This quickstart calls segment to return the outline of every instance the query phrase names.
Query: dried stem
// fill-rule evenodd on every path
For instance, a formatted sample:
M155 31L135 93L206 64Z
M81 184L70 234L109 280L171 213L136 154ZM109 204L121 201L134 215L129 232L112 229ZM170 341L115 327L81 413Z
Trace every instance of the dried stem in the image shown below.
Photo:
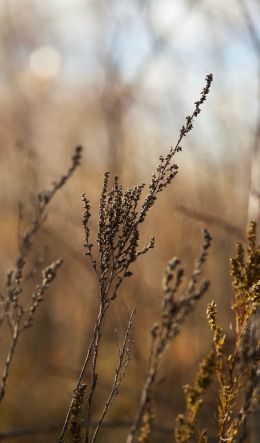
M88 348L86 356L82 367L80 373L76 386L75 390L78 389L82 382L83 378L84 378L86 369L91 357L91 355L98 332L98 330L100 330L102 318L102 312L100 311L95 325L93 331L92 338ZM59 440L61 442L63 442L63 440L70 418L73 405L73 397L64 423L62 429Z
M179 326L185 320L187 316L192 310L195 302L201 298L207 289L209 284L208 281L204 281L197 287L199 280L198 278L202 272L207 256L211 240L209 233L205 229L204 234L204 243L200 254L197 260L187 288L180 300L176 298L177 291L179 290L183 279L184 271L179 260L175 258L170 261L166 269L165 279L163 283L164 295L161 320L161 324L155 324L151 331L151 336L152 340L149 367L142 391L141 398L136 417L127 437L126 443L133 443L139 430L148 406L150 405L152 393L161 359L170 343L176 336L179 332Z
M1 379L0 394L0 401L2 400L5 394L6 389L6 385L9 374L10 366L13 359L14 354L16 347L19 335L19 323L17 323L14 327L13 332L11 345L7 356L6 359Z
M34 238L38 232L44 219L46 208L56 193L70 178L80 163L82 147L77 147L72 158L72 163L66 174L62 176L58 182L54 182L50 191L44 191L38 194L38 198L35 210L35 214L31 224L24 233L21 233L22 211L22 206L19 204L19 213L18 236L19 241L18 250L18 255L15 268L7 273L6 285L6 292L0 298L1 313L0 318L0 326L6 320L11 333L11 341L10 348L5 361L0 386L0 401L5 397L6 387L11 365L15 354L15 350L22 332L27 328L33 325L34 318L39 305L44 299L45 294L49 286L56 277L58 270L62 263L62 260L56 260L44 269L42 273L42 280L30 297L28 304L25 307L21 299L21 295L24 289L24 280L34 273L35 269L24 276L23 273L27 258L32 249Z
M131 312L128 323L123 342L122 347L119 351L119 361L117 367L115 371L115 375L112 387L110 393L106 402L100 418L90 443L94 443L96 441L97 435L100 429L104 419L107 413L110 408L115 397L118 393L119 388L122 380L125 374L131 355L131 343L132 345L131 338L134 318L135 316L135 307Z

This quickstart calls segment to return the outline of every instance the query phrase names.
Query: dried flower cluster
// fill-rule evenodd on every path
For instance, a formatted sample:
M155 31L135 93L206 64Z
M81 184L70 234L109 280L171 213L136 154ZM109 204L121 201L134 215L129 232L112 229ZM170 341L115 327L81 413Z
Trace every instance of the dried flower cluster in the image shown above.
M77 388L74 392L72 403L73 401L71 415L71 419L69 427L69 431L72 437L72 442L75 443L80 443L82 440L83 435L82 432L82 427L83 421L81 416L82 406L84 401L84 397L86 389L87 386L85 384L81 384L78 389Z
M142 418L142 420L140 426L140 430L139 434L138 439L137 438L138 443L147 443L149 442L152 430L152 426L155 416L154 408L153 407L153 402L151 398L149 402L147 405L146 410Z
M137 208L144 185L135 186L124 192L117 176L114 177L114 183L111 191L108 191L108 187L109 173L106 173L104 179L100 200L98 234L97 240L99 251L99 261L93 258L92 249L93 245L90 241L90 232L88 227L88 223L90 215L90 206L85 194L82 197L84 205L83 224L85 230L86 240L85 246L87 255L91 257L93 267L98 275L100 286L100 298L105 307L113 300L117 297L117 291L125 277L129 277L133 274L129 270L130 265L137 260L139 256L144 254L155 245L153 237L147 246L139 250L139 239L140 235L139 230L140 218Z
M182 126L177 143L176 143L175 147L171 147L169 153L165 156L160 155L159 160L159 164L152 176L151 182L149 186L149 192L142 207L142 210L140 216L140 222L144 221L147 213L156 201L156 195L164 189L167 185L171 183L173 179L176 175L178 171L178 165L172 162L174 155L182 150L180 144L185 136L192 130L194 118L198 116L201 111L201 106L205 101L210 91L210 89L213 79L213 74L206 75L206 85L203 89L201 93L201 98L195 102L195 108L192 114L186 117L186 124Z

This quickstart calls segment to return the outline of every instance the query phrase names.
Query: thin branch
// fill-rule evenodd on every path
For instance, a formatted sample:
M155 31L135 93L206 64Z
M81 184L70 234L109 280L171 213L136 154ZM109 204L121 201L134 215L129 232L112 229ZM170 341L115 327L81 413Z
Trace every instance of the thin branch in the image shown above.
M156 380L161 359L172 340L176 337L179 332L179 328L193 308L195 302L199 300L208 288L209 284L207 281L198 282L208 255L208 251L211 242L211 238L208 232L204 229L204 240L201 252L195 263L191 277L186 290L180 299L176 299L176 294L182 283L184 272L179 259L175 257L168 263L163 284L164 293L160 324L155 324L151 331L151 348L147 375L142 390L140 402L136 416L126 439L126 443L133 443L140 430L146 412L151 405L152 393Z
M131 343L132 345L131 338L134 318L135 316L135 308L133 308L130 315L127 328L125 334L123 342L122 347L119 351L119 360L118 365L115 371L115 375L112 387L110 393L106 402L100 418L97 425L92 438L91 443L93 443L96 441L97 435L103 423L105 417L112 404L113 400L117 396L118 392L121 382L124 377L131 355Z
M98 330L100 330L102 320L101 311L100 311L96 322L94 327L91 341L88 347L87 353L77 381L76 388L74 389L78 389L81 384L85 374L86 369L91 357L91 355ZM65 420L63 424L61 433L59 439L60 443L63 443L64 436L68 426L71 414L71 412L73 404L73 399L72 397L71 401Z
M14 328L13 333L11 345L7 356L6 359L1 379L0 394L0 401L2 400L5 394L6 389L6 385L9 374L10 366L12 362L17 343L19 335L19 324L16 324Z
M58 190L61 189L70 178L80 163L82 147L76 147L72 159L71 164L66 174L61 176L59 180L53 183L50 191L44 191L39 193L35 209L35 215L29 227L22 233L21 228L23 218L22 213L22 205L19 206L18 241L19 239L17 260L14 269L8 272L6 277L5 294L1 294L0 303L1 307L0 326L6 318L12 336L11 341L10 348L5 361L1 379L0 392L0 401L4 398L7 381L17 345L21 334L26 328L32 326L34 317L41 301L43 301L45 293L49 286L55 278L58 270L63 261L59 260L52 263L43 270L41 283L36 287L35 291L31 294L29 302L25 307L20 300L24 287L24 281L30 273L24 276L24 268L29 254L32 248L34 239L39 230L44 219L47 207ZM35 266L31 273L35 273Z
M95 390L97 382L97 362L99 350L99 345L101 337L101 328L102 320L104 316L106 310L106 306L102 303L101 305L100 312L100 321L98 322L98 326L96 330L95 341L94 339L93 348L93 353L91 382L90 391L88 397L88 407L86 419L86 426L85 443L89 443L89 426L92 408L92 403Z
M10 367L14 357L16 347L18 343L20 336L25 329L32 326L35 314L38 308L40 303L44 300L44 296L48 288L52 282L56 277L58 270L62 263L62 260L57 260L43 270L42 280L41 284L37 286L36 291L32 293L31 299L29 303L25 309L21 307L17 315L14 317L9 312L10 318L10 325L12 332L12 340L10 348L5 362L3 371L1 379L0 392L0 401L2 400L5 394L7 381L9 375Z

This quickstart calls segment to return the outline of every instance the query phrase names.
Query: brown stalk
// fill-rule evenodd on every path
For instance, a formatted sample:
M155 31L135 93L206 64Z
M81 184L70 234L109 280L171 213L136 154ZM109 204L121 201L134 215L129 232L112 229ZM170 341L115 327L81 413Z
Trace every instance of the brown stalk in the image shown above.
M119 359L117 367L115 373L113 384L109 395L95 430L90 443L94 443L96 441L97 435L103 423L103 421L107 413L111 406L114 399L117 395L122 380L125 374L131 355L131 338L134 318L135 316L135 308L133 308L130 315L127 328L125 334L123 342L122 347L119 351Z
M71 165L66 174L62 176L58 182L54 182L50 191L44 191L38 194L38 200L36 205L34 217L30 225L24 233L21 233L21 222L22 214L20 209L19 214L18 239L19 237L18 253L15 268L7 273L6 286L6 293L1 296L0 305L1 303L1 313L0 324L1 326L6 318L11 334L11 344L5 361L0 384L0 401L4 398L6 390L6 386L11 366L15 353L16 348L21 334L25 329L33 325L35 314L41 302L43 301L45 293L49 286L56 277L58 270L62 263L62 260L56 260L44 269L42 275L42 281L31 295L29 303L25 307L20 299L24 289L24 281L27 277L23 273L27 258L31 251L34 239L38 232L44 219L47 207L58 190L61 189L70 178L80 163L82 147L76 147L72 160Z
M161 359L172 340L178 335L180 326L194 307L194 303L200 299L208 288L209 283L205 281L199 284L199 277L203 271L211 241L209 233L205 230L204 233L204 241L201 252L197 260L187 288L182 297L177 300L176 295L182 282L184 271L180 263L179 259L175 258L170 261L166 269L166 273L163 284L164 296L161 317L161 323L153 327L151 331L151 337L152 339L149 365L142 392L139 407L135 419L127 437L126 443L133 443L142 423L147 407L150 403Z

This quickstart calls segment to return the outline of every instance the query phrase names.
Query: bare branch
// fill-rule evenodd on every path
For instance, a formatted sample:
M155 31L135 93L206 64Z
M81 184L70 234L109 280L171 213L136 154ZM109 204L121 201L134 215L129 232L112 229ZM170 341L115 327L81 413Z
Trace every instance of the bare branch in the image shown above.
M199 285L199 277L202 272L208 253L211 241L209 233L205 230L204 233L204 241L201 252L195 263L194 270L192 274L187 288L183 295L180 299L176 299L176 293L180 288L183 278L184 272L179 259L175 257L169 262L167 266L163 283L164 296L163 301L160 324L155 324L151 331L151 349L148 369L147 374L142 391L141 398L137 413L134 421L127 437L126 443L132 443L137 435L140 431L143 420L148 408L150 409L153 390L156 380L161 359L172 340L176 337L179 332L179 326L186 318L193 308L195 302L199 300L208 288L208 282L204 281Z
M100 418L91 440L91 443L95 442L99 431L106 415L111 406L114 399L118 394L118 391L122 380L123 380L128 365L131 357L131 348L132 342L131 338L134 318L135 316L135 308L133 308L130 315L127 328L125 334L123 342L122 347L119 351L119 360L118 365L115 371L115 375L112 387L110 393L106 402Z
M81 157L81 147L77 147L72 157L72 162L66 174L61 177L58 182L54 182L50 191L44 191L39 194L35 210L35 215L30 225L24 233L21 233L22 215L22 206L19 204L19 212L18 235L19 242L18 249L18 255L15 268L7 272L6 285L6 293L1 295L0 300L1 311L0 316L0 326L6 318L11 334L11 344L5 361L1 379L0 392L0 402L5 394L7 381L17 345L21 334L27 328L32 326L34 317L39 305L43 300L47 289L52 282L56 277L58 270L62 263L61 259L55 261L44 269L42 275L42 280L30 297L29 303L25 307L21 301L21 295L24 289L24 280L35 273L39 265L35 265L31 272L24 276L23 271L28 256L32 249L34 237L38 232L44 219L47 206L50 202L56 193L70 178L79 164Z

